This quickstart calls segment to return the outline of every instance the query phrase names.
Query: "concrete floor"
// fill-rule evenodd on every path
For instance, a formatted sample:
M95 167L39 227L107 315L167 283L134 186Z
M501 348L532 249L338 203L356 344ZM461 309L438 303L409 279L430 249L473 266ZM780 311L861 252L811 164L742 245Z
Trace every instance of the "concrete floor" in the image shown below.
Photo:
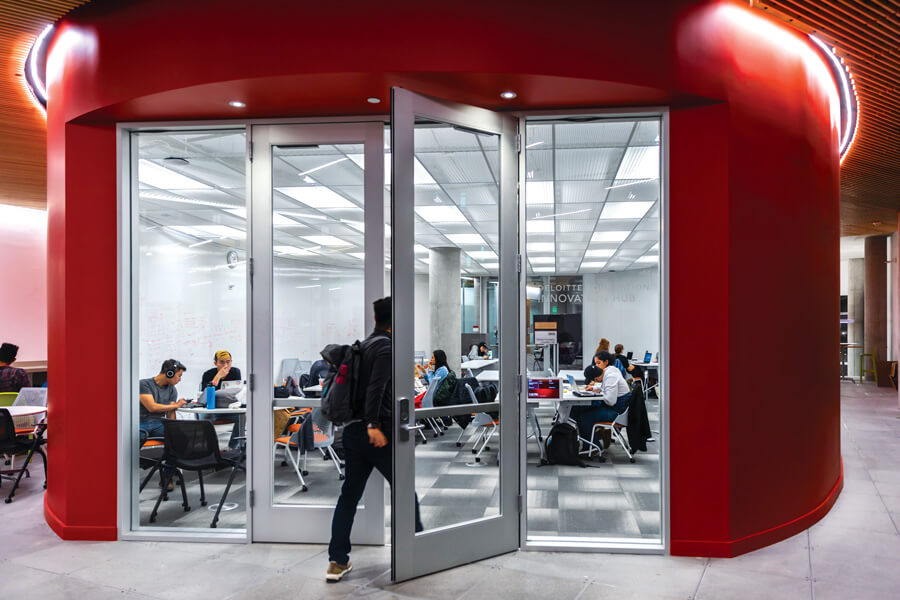
M414 598L475 600L481 598L628 599L675 598L688 599L836 599L897 598L900 587L900 422L896 391L842 382L842 439L846 481L844 490L830 514L811 529L778 544L734 559L702 559L656 556L517 552L395 586L389 583L389 551L384 548L363 548L353 552L354 569L341 584L326 584L323 577L327 561L324 546L252 545L122 542L61 542L42 521L41 476L28 479L12 505L0 504L0 597L13 599L198 598Z

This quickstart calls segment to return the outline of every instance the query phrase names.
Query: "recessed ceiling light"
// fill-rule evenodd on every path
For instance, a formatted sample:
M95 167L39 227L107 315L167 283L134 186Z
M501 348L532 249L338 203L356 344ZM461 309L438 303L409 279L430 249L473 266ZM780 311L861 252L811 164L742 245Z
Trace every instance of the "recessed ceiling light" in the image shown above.
M585 258L608 258L614 255L616 249L588 249L585 254Z
M420 206L415 208L415 211L421 218L430 223L463 223L468 221L460 210L452 205L450 206Z
M535 265L540 264L554 264L555 260L553 256L543 257L539 257L533 256L528 258L530 262Z
M456 245L485 245L485 241L480 234L446 234L445 237Z
M529 233L554 233L554 221L550 220L544 220L538 221L532 220L528 220L526 224L526 231Z
M593 242L620 242L625 240L631 232L629 231L599 231L593 233L591 240Z
M602 268L607 264L604 262L584 262L580 265L582 269L589 268Z
M623 219L642 218L653 205L655 202L607 202L601 212L600 219Z
M500 94L501 98L508 99L513 99L517 97L516 93L512 91L505 91Z
M538 273L551 273L556 271L555 267L535 267L537 268L533 268L533 272Z
M228 102L229 106L236 108L243 108L247 105L243 102L235 100L233 100Z
M374 97L369 97L368 99L367 97L367 102L373 104L377 104L381 102L380 98Z

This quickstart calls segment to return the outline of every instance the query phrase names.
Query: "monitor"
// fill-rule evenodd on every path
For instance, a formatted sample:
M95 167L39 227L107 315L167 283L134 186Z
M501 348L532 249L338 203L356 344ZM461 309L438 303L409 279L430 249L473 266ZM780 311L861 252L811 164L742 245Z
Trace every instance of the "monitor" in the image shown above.
M652 354L650 351L646 351L645 353L643 362L646 363L650 363L652 358Z
M560 383L559 379L551 378L528 378L528 398L534 398L547 399L560 398Z

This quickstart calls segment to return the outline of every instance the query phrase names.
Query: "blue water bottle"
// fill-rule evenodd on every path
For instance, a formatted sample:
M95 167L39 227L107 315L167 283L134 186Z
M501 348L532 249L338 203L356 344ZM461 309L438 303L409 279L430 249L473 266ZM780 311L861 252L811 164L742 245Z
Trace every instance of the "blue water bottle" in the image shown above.
M215 387L211 386L207 386L205 391L206 401L206 408L211 410L216 408L215 397Z

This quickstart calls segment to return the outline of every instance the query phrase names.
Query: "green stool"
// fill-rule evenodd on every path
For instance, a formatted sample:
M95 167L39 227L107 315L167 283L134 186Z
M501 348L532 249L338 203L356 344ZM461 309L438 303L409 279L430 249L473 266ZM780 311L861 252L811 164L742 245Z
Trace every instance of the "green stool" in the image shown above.
M859 357L859 371L860 383L863 383L864 377L867 374L872 374L874 378L877 387L878 384L878 380L876 364L877 356L877 350L873 350L873 353L862 353ZM866 357L870 357L872 368L870 369L864 369L864 362Z
M18 395L18 392L0 392L0 407L5 407L12 406Z

